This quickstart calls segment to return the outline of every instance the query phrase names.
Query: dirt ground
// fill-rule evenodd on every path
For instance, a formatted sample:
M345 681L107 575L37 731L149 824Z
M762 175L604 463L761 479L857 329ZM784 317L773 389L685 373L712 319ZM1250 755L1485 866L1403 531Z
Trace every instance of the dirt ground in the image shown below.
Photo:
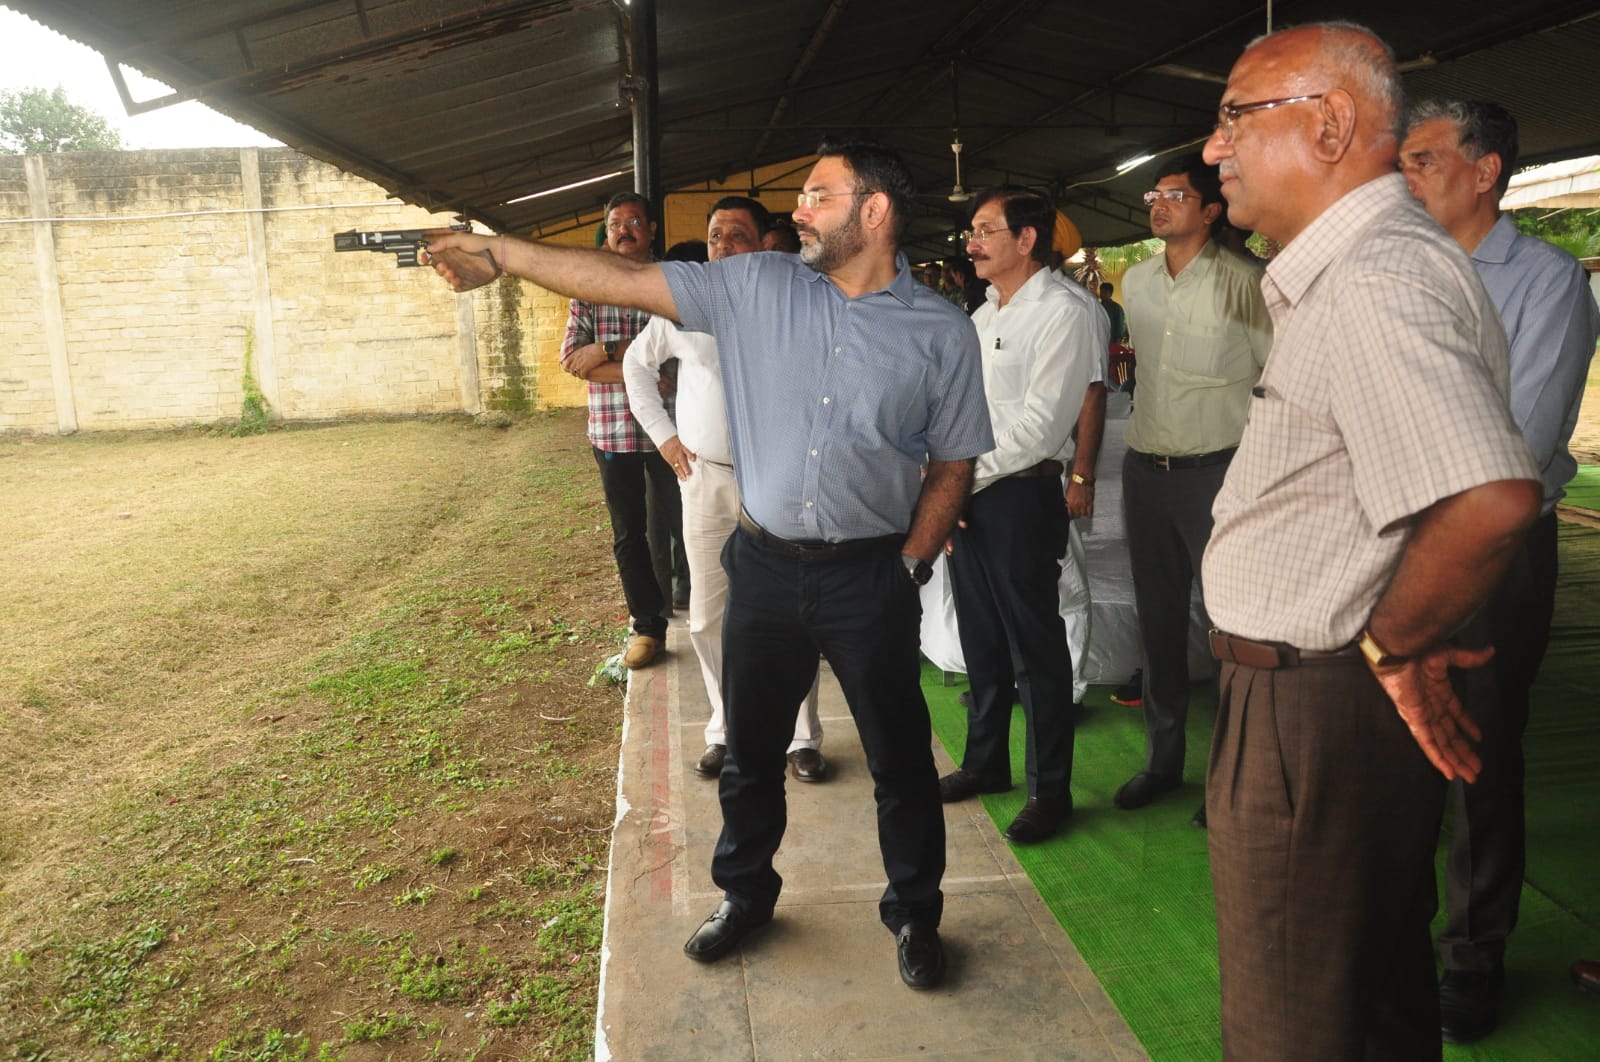
M585 1058L591 1053L599 935L621 713L621 691L591 678L597 663L616 651L625 617L610 557L610 532L578 410L488 428L463 420L348 424L238 439L204 432L0 440L0 765L7 779L0 814L0 1036L6 1058Z

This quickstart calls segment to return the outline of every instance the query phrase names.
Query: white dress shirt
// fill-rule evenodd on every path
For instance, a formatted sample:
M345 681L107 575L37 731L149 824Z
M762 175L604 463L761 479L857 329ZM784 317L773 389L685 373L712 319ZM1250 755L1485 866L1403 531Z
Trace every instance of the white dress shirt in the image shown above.
M710 334L685 331L667 318L653 317L625 352L622 365L629 403L635 417L658 448L675 435L697 457L728 466L732 463L716 340ZM676 424L667 411L657 385L662 366L674 357L680 360L676 406Z

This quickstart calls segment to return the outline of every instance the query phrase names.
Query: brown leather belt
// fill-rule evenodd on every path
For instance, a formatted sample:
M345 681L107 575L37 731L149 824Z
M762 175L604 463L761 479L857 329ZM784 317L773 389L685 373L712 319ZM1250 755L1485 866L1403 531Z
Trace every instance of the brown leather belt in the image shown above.
M1192 469L1211 466L1229 461L1236 451L1237 446L1223 450L1194 455L1163 455L1151 454L1133 450L1127 451L1131 456L1156 468L1165 471Z
M1361 658L1359 649L1353 644L1334 651L1308 651L1283 643L1258 641L1227 633L1214 628L1209 631L1210 652L1219 660L1262 670L1272 670Z
M1063 462L1052 459L1046 459L1033 466L1010 474L1002 478L1025 478L1046 477L1059 478L1064 470Z
M823 563L842 560L876 551L902 547L905 539L903 535L892 535L835 542L787 540L772 534L761 527L741 506L738 522L741 529L760 545L780 555L808 563Z

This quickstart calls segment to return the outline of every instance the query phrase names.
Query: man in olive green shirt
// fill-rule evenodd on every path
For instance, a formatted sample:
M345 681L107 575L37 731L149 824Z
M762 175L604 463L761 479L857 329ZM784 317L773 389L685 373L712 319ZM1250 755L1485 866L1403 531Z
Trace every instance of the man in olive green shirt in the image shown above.
M1122 282L1129 328L1138 359L1139 398L1128 421L1123 476L1125 519L1142 644L1147 755L1143 768L1116 792L1115 804L1126 811L1138 808L1181 785L1185 754L1185 724L1189 697L1188 640L1191 591L1211 530L1211 506L1243 431L1248 403L1271 345L1271 326L1260 289L1261 265L1227 250L1211 239L1211 229L1224 208L1217 173L1196 154L1174 158L1162 171L1149 194L1152 233L1165 241L1164 252L1129 269ZM1194 820L1204 826L1204 807Z

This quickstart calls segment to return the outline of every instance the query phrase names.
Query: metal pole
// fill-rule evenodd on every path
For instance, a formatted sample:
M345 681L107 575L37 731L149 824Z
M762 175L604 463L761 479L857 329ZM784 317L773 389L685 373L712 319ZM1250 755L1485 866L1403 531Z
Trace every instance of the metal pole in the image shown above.
M656 7L655 0L631 0L629 21L630 47L632 60L631 81L635 90L632 96L633 140L635 191L647 198L660 221L662 206L659 168L660 134L658 118L658 84ZM662 252L664 228L659 224L655 250L658 255Z

